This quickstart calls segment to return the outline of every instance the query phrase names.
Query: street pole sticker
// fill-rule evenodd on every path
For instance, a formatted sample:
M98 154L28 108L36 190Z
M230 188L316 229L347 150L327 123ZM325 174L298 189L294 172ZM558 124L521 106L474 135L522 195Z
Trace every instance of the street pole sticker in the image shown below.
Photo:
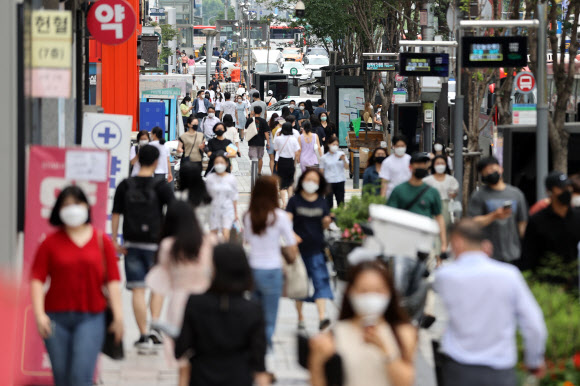
M133 34L135 30L137 22L135 12L131 5L125 0L100 0L91 7L87 16L87 26L92 36L98 41L107 45L116 45L121 44L128 40Z
M528 94L532 93L536 86L534 75L530 72L523 71L517 74L514 81L515 86L517 91L521 94Z

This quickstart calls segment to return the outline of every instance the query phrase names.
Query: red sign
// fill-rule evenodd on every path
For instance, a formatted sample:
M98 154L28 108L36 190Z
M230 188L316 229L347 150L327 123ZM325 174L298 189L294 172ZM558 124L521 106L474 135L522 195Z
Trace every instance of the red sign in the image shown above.
M118 45L128 40L133 34L135 30L137 22L135 11L127 1L123 0L98 0L90 9L87 16L87 24L90 34L98 41L107 45Z
M529 94L534 90L535 86L535 78L531 72L521 72L516 75L515 82L516 87L517 91L523 94Z
M61 148L33 146L30 149L26 202L22 286L20 290L22 309L18 317L18 346L14 353L17 359L14 385L53 385L53 378L49 359L43 342L37 330L29 293L28 280L31 268L37 248L47 235L55 230L48 222L52 208L60 191L67 186L73 184L81 187L87 196L91 207L92 224L99 229L105 229L107 212L108 177L101 181L96 182L91 180L71 180L66 178L67 173L72 174L67 170L67 153L90 152L102 154L107 152L102 150L75 148ZM108 161L104 167L109 168Z
M402 82L404 79L404 77L398 74L395 76L395 80L398 82Z

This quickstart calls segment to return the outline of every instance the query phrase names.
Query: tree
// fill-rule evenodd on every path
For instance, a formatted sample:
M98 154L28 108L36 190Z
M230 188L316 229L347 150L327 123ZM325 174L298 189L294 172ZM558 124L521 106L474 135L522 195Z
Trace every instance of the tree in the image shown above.
M160 57L160 63L163 64L167 63L167 58L174 53L168 46L168 43L174 39L178 35L178 31L171 26L172 25L164 24L160 25L162 38L161 39L162 47Z

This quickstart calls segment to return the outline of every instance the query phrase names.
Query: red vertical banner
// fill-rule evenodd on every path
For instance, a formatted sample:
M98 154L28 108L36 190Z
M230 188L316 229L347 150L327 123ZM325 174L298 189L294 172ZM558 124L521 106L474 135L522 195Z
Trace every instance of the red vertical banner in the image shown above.
M53 381L49 358L40 335L38 334L30 300L28 279L37 248L48 234L56 230L48 222L54 204L58 195L66 186L73 185L81 187L87 196L91 207L92 225L104 231L107 217L107 203L109 164L109 152L93 149L31 146L29 156L25 216L24 246L21 297L21 310L18 316L18 330L16 348L16 355L15 385L52 385Z

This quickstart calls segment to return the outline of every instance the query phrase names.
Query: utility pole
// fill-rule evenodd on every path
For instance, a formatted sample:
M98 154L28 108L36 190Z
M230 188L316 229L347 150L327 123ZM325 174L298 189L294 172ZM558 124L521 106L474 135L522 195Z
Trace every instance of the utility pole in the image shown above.
M227 20L228 20L228 12L229 4L229 0L224 0L225 9L224 12L224 19Z
M546 69L547 65L546 52L547 39L546 32L546 4L538 2L537 9L539 24L537 35L538 39L537 52L537 102L537 121L536 144L536 188L537 200L545 197L544 180L548 173L548 155L549 151L548 118L548 105L546 99Z
M171 54L168 58L168 74L171 74L175 69L177 73L176 64L176 57L175 59L177 44L177 38L175 37L170 41L168 42L168 46L171 50ZM171 7L165 8L167 13L167 22L173 29L177 29L176 26L176 9Z

